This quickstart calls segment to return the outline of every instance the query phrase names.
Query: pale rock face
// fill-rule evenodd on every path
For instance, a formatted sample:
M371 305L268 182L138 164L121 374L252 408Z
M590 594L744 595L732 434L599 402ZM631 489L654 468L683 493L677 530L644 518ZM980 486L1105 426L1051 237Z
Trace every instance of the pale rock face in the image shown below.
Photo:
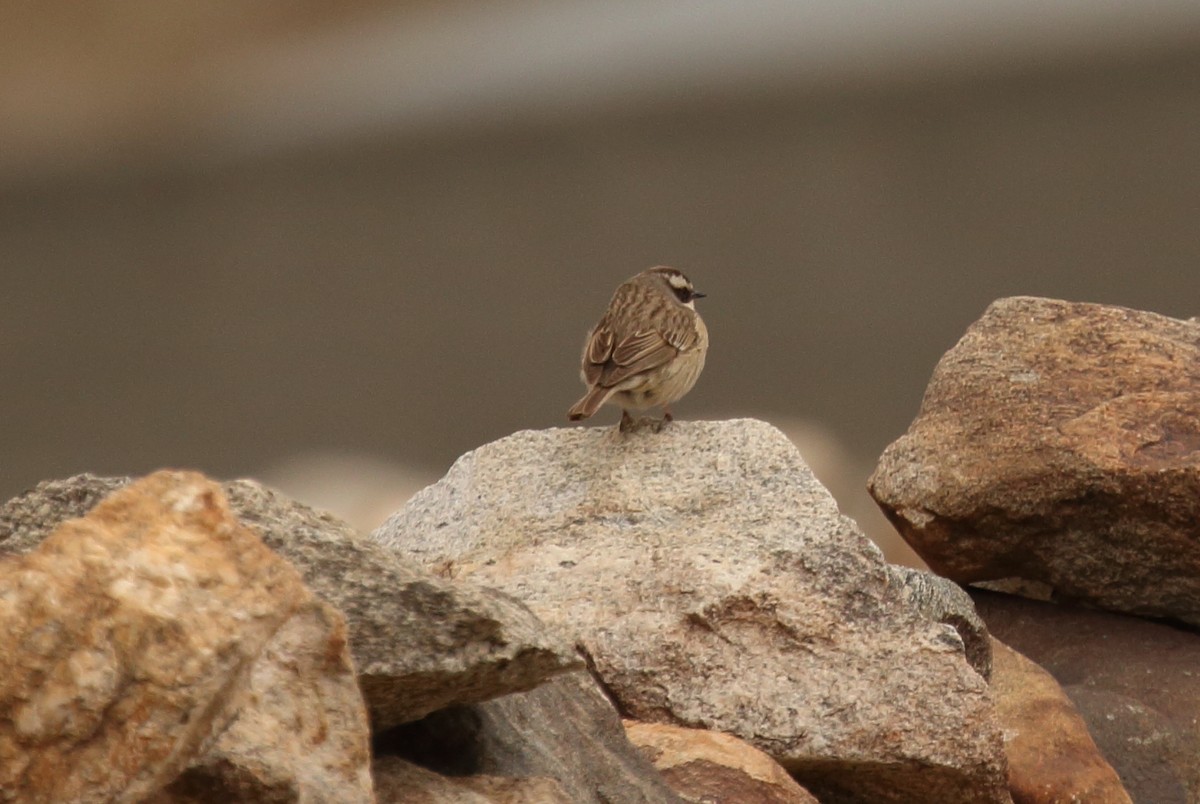
M1200 625L1200 422L1200 324L1118 307L1016 296L995 302L938 364L911 429L886 449L870 482L871 493L909 543L935 571L961 583L1013 578L1046 583L1058 598L1141 615L1169 616Z
M461 457L444 479L420 493L373 535L381 543L451 577L495 586L524 601L547 622L577 634L593 668L626 714L637 719L720 730L742 737L774 757L816 794L875 801L1007 801L1002 743L984 679L968 663L959 633L918 610L872 544L842 515L781 432L760 421L739 420L723 422L674 422L661 431L621 433L605 428L521 432Z
M260 780L269 777L296 796L317 796L332 791L341 802L371 801L367 718L353 675L341 616L312 596L293 567L265 546L256 533L236 521L218 485L194 473L159 472L108 496L87 517L64 522L32 552L0 560L0 670L0 792L19 801L76 802L154 799L186 769L214 761L241 776L251 799L265 790ZM304 774L295 775L295 757L265 746L285 746L308 756Z

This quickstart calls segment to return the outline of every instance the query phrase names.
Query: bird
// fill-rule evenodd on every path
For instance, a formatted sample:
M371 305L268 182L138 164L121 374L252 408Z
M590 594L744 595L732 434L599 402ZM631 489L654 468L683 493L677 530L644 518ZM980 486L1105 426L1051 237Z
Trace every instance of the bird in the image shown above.
M656 266L641 272L618 286L604 315L587 336L582 355L581 378L588 390L568 411L568 420L577 421L591 417L604 403L613 402L622 408L621 431L626 431L635 423L629 411L660 407L664 410L661 426L673 420L670 405L692 390L704 366L709 340L706 326L695 308L695 301L707 295L697 291L686 275L673 267Z

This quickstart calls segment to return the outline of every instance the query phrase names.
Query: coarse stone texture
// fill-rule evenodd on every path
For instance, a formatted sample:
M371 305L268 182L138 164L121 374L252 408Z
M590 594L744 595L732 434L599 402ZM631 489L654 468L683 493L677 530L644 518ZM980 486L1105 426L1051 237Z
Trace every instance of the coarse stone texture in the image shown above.
M699 729L691 729L664 724L626 721L625 728L630 740L653 762L669 785L686 801L701 804L717 801L734 801L740 804L817 804L817 800L797 783L782 767L766 754L732 735Z
M729 732L769 753L819 797L878 801L1007 800L1002 744L984 679L968 665L959 633L920 612L874 546L845 518L782 433L761 421L738 420L722 422L674 422L658 432L646 429L624 434L609 428L526 431L463 455L444 479L420 493L373 535L382 543L456 578L493 585L522 599L551 624L576 632L592 666L628 717Z
M575 804L618 802L664 804L680 801L648 759L627 738L616 710L587 670L557 676L533 691L509 695L478 704L451 707L434 713L420 721L400 726L377 738L376 748L379 755L397 755L431 770L457 778L480 776L525 779L553 779Z
M294 563L315 593L345 613L350 629L350 644L375 730L418 718L451 704L473 702L532 688L554 674L581 666L571 640L547 628L518 599L471 583L452 583L434 576L355 531L332 516L299 504L253 481L241 480L224 484L239 518L263 532L264 541Z
M266 544L295 564L310 589L345 615L349 629L349 643L373 727L379 731L451 704L477 701L533 687L552 674L581 666L570 640L546 628L522 603L496 591L467 583L448 583L393 552L384 549L334 517L294 501L253 481L239 480L222 484L237 517L257 530ZM44 483L0 507L0 550L16 554L34 548L60 521L82 515L106 493L130 480L83 475Z
M966 656L972 667L983 677L990 680L992 672L992 640L970 597L962 588L952 581L925 571L897 565L889 565L888 570L899 585L902 595L927 619L953 627L958 633L964 644Z
M1019 297L997 300L938 363L910 431L886 449L870 482L872 495L933 571L963 583L1014 577L1048 583L1059 599L1084 601L1107 609L1200 622L1200 354L1200 325L1118 307Z
M83 473L66 479L43 481L34 488L0 506L0 555L25 553L35 548L64 521L85 515L108 494L129 484L132 480L127 477L102 477Z
M970 590L979 612L994 635L1052 674L1086 721L1090 734L1134 801L1158 804L1197 804L1200 800L1200 634L1128 616L1035 601L982 590Z
M238 715L206 754L191 762L187 770L150 803L227 801L245 804L302 801L373 802L368 721L347 646L345 620L333 607L314 598L280 628L251 669L248 696Z
M257 677L279 678L279 654L318 651L333 671L321 679L296 672L277 695L282 699L315 685L331 691L331 702L350 711L290 711L290 718L326 719L331 729L308 777L292 787L302 793L336 788L338 801L371 801L365 712L350 673L340 616L320 604L304 586L298 573L233 516L218 485L195 473L159 472L107 496L85 518L66 521L30 553L0 559L0 681L0 799L27 802L137 801L156 796L191 763L222 744L231 756L247 757L257 749L236 739L263 736L248 727L265 692ZM291 727L296 745L304 745L313 730ZM281 720L285 709L271 701L266 710ZM316 613L327 627L313 629L305 621ZM320 775L331 769L340 780Z
M1044 669L1001 642L994 640L994 673L991 684L998 717L1004 734L1008 759L1009 788L1015 804L1057 804L1061 802L1084 801L1094 804L1130 804L1131 800L1115 771L1099 751L1079 713L1054 678Z
M576 804L555 780L544 777L519 778L488 776L444 776L395 756L381 756L376 759L373 768L378 804Z

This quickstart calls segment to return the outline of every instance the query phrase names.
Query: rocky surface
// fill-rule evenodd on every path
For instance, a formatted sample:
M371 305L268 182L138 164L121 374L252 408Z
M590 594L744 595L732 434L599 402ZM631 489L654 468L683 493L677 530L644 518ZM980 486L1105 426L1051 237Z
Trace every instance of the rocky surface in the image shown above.
M717 801L753 802L761 804L817 804L817 800L792 779L782 767L767 755L736 737L718 732L667 725L626 721L625 728L630 740L651 760L667 782L685 801L700 804Z
M627 738L616 710L592 677L585 670L555 677L533 691L510 695L474 705L450 707L417 722L403 725L377 738L376 746L381 755L395 755L441 774L457 778L477 776L526 779L551 779L577 804L617 802L675 802L679 800L652 765Z
M210 801L481 802L939 802L1200 802L1200 635L1184 628L960 587L945 578L888 564L835 505L782 434L759 421L670 424L623 434L608 428L520 433L468 454L368 540L338 521L247 480L217 485L196 474L163 472L140 481L86 476L47 482L0 509L0 802L142 800L155 804L199 804ZM1009 577L1002 585L1021 590L1046 588L1047 581ZM372 696L374 742L361 689ZM990 638L989 628L1031 659Z
M461 458L442 481L420 493L373 535L379 542L451 578L493 585L521 599L549 623L577 633L593 667L628 717L724 731L743 737L775 758L821 799L891 801L1007 801L1003 747L984 679L968 664L959 632L920 611L874 546L843 516L782 434L760 421L739 421L673 423L661 431L623 434L607 428L523 432L483 447Z
M550 675L581 665L568 639L550 632L525 606L510 597L469 583L448 583L354 532L338 519L291 500L253 481L241 480L222 484L238 519L256 529L266 544L295 564L310 588L347 617L350 646L374 728L382 730L451 704L471 702L531 688ZM46 482L0 507L0 553L20 553L34 548L53 528L66 519L83 515L107 493L128 483L128 479L80 475L70 479Z
M182 775L165 789L159 801L234 801L243 803L289 801L371 801L369 730L366 713L346 644L347 639L344 618L327 604L313 599L278 630L250 671L248 695L237 717L204 755L192 761Z
M908 567L891 565L888 570L903 597L925 618L954 628L963 642L966 656L972 667L985 679L991 679L993 662L992 640L969 595L957 584L934 574Z
M394 756L382 756L377 759L373 767L378 804L575 804L558 782L546 777L513 778L481 775L452 777L442 775Z
M1097 745L1117 772L1133 801L1157 804L1193 804L1200 801L1200 634L1132 617L1051 604L975 589L971 594L992 634L1051 672L1082 715Z
M312 596L296 571L234 517L217 485L193 473L159 472L111 495L85 517L63 523L32 552L0 561L0 715L0 798L31 802L139 800L157 797L188 768L211 762L242 779L249 801L270 799L263 780L300 798L366 802L372 800L366 714L355 684L341 616ZM302 770L263 746L286 742L311 760Z
M127 477L102 477L86 473L69 478L43 481L32 489L0 505L0 554L22 554L34 549L53 531L66 520L83 516L109 494L133 482Z
M917 417L905 435L886 449L870 482L871 492L904 536L936 572L963 583L1012 577L1046 582L1060 599L1074 599L1110 609L1200 623L1200 423L1200 324L1122 308L1019 297L997 300L938 363Z
M1009 787L1015 804L1056 804L1060 802L1083 801L1093 804L1131 804L1131 800L1117 775L1096 746L1083 719L1057 682L1047 671L1003 643L994 640L995 671L991 682L998 718L1004 731L1009 772Z

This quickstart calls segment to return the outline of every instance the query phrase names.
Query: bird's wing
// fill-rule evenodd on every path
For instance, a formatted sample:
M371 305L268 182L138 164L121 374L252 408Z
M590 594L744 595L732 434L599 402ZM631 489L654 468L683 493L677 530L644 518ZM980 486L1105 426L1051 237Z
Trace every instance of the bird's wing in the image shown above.
M692 311L679 308L672 308L666 316L659 331L662 339L680 352L688 351L696 346L699 339L699 335L695 320L696 314Z
M610 388L631 377L667 362L678 354L678 349L670 345L658 330L647 330L634 332L619 340L606 319L598 325L591 335L585 348L583 363L584 378L589 386Z
M657 327L637 331L619 340L614 347L610 363L603 371L602 385L614 386L629 378L658 367L672 360L681 353L695 348L699 339L693 312L683 309L670 309L665 311Z
M695 347L698 337L692 312L682 309L669 309L664 311L660 326L640 329L630 333L617 332L611 317L606 315L592 333L585 348L582 372L589 386L613 387L632 377L660 366L675 358L681 352Z
M613 352L615 340L615 336L605 317L591 334L585 347L583 363L583 371L587 384L593 387L600 383L605 367L609 362Z
M617 385L630 377L650 370L668 362L678 355L679 351L664 339L663 334L655 329L637 331L625 337L615 346L610 363L604 367L601 383L609 387Z

